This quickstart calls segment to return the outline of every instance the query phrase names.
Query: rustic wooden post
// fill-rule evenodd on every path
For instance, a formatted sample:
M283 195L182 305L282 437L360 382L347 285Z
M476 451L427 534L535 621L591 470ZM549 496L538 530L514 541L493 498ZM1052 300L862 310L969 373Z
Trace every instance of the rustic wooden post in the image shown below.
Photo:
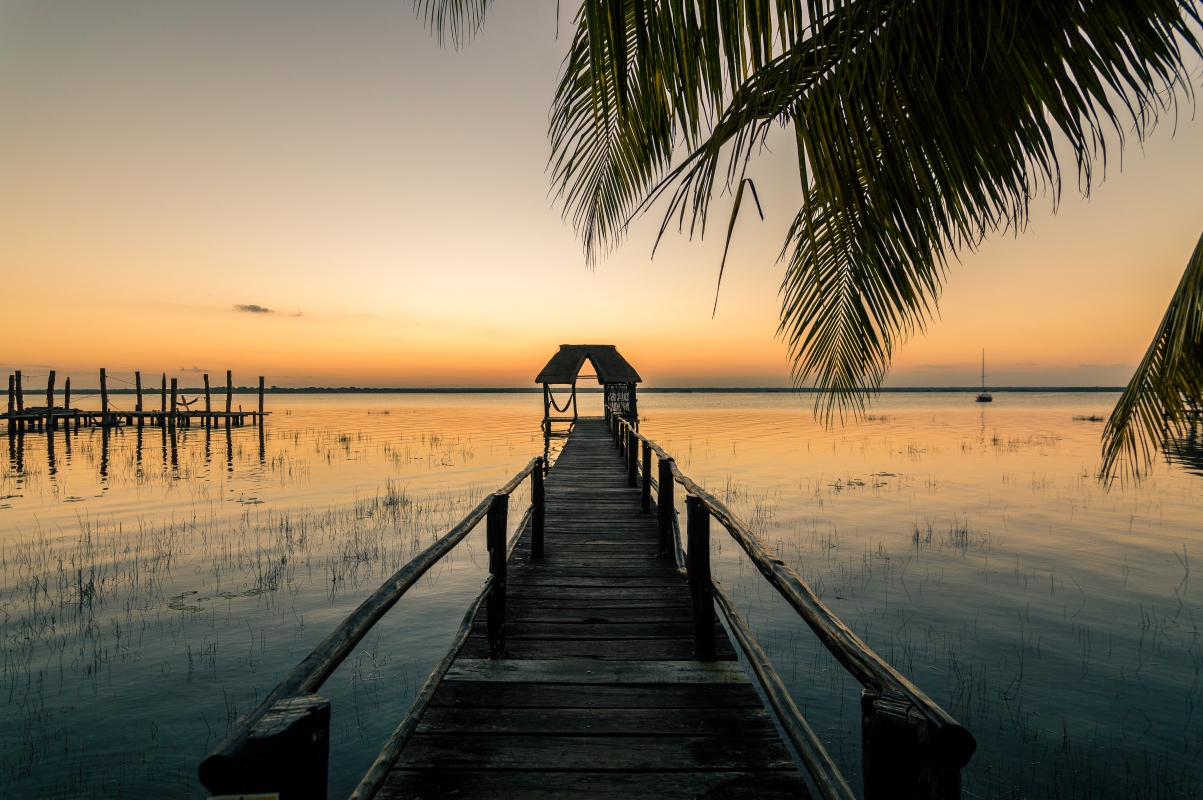
M627 434L626 450L627 464L627 477L628 487L633 487L637 486L638 478L638 455L639 451L637 434L632 427L627 427Z
M211 395L209 379L209 376L206 372L203 376L205 395L205 426L209 427L211 423Z
M867 689L862 692L862 751L865 800L958 800L961 796L960 766L941 762L936 746L936 734L927 718L904 696Z
M161 386L161 411L160 424L165 426L166 422L167 406L167 379L165 374L163 372Z
M258 424L262 425L263 421L264 407L264 399L265 385L264 376L259 376L258 399Z
M23 413L24 409L23 400L23 385L22 372L18 369L15 373L15 391L16 409L18 413Z
M650 444L646 442L642 442L642 477L641 500L641 511L644 513L650 513L651 507L651 472L652 454Z
M628 383L628 414L631 419L637 419L637 409L636 388L637 384L633 383Z
M232 394L233 390L232 381L232 371L227 369L226 382L226 406L225 410L228 417L232 410Z
M690 495L686 497L687 513L688 563L687 568L693 614L695 644L694 651L694 660L704 662L716 661L715 630L715 614L711 589L710 556L710 513L700 498Z
M8 378L8 403L7 408L8 418L8 422L7 426L9 435L15 433L16 427L16 421L13 417L15 413L15 376L11 373Z
M53 414L54 408L54 389L56 377L56 370L50 370L48 375L47 396L47 406L46 429L48 433L55 430L55 426Z
M577 397L576 384L574 380L572 387L572 395L571 397L573 409L573 420L574 424L578 418Z
M531 558L538 559L544 558L545 497L544 480L544 458L540 457L531 475L531 500L533 507L532 519Z
M489 554L489 567L493 582L491 591L487 600L487 630L489 658L503 658L507 656L505 636L507 549L508 506L509 494L494 494L489 508L486 525L486 543Z
M330 701L314 693L279 699L255 726L241 749L232 756L211 757L203 761L199 771L201 783L214 795L275 795L284 800L326 800L328 778Z
M658 463L658 496L657 500L659 543L658 552L659 558L675 558L675 549L673 533L673 516L675 512L673 492L674 482L672 467L673 460L661 457Z
M171 423L173 427L176 422L177 412L177 399L178 379L173 377L171 380L171 405L170 409L171 413Z
M550 429L550 409L549 386L546 382L543 385L543 405L544 413L543 424L545 428Z
M70 412L71 410L71 380L69 376L65 379L64 388L64 402L63 406L65 411Z
M105 368L100 368L99 374L101 397L101 403L102 407L101 420L102 427L107 427L109 423L108 398L107 387L107 378Z

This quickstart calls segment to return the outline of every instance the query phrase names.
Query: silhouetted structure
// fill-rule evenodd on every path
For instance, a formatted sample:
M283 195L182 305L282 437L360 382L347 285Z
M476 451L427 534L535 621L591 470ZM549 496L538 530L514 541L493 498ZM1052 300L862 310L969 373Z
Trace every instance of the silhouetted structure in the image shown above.
M619 353L614 345L602 344L586 344L578 345L562 344L534 381L543 385L544 408L544 428L549 427L552 421L573 421L577 419L576 383L579 377L595 377L603 387L606 420L614 413L625 419L637 419L637 401L636 388L641 379L638 373ZM552 385L571 386L571 399L561 408L556 405L551 390ZM586 359L592 364L596 376L580 376L579 373ZM552 411L563 414L567 412L571 406L572 417L552 417Z

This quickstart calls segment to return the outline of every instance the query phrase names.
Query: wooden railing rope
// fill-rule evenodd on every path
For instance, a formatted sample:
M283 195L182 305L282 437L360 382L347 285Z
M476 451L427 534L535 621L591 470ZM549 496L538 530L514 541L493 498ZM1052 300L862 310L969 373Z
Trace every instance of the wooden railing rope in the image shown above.
M218 794L255 791L255 785L246 785L243 751L253 730L282 700L315 693L371 629L432 566L456 547L489 513L498 498L509 496L528 476L543 469L543 457L535 457L500 489L488 495L457 524L439 539L408 562L366 599L302 661L288 673L255 709L237 721L228 735L199 766L200 779L208 788ZM532 505L521 520L520 531L530 519L536 519ZM512 547L501 548L508 552Z
M879 656L827 608L804 581L780 558L724 503L686 476L664 449L637 431L635 425L617 415L612 415L616 443L629 453L637 440L661 459L658 487L660 493L661 553L665 551L667 543L663 541L673 520L671 482L678 483L727 529L765 578L802 618L832 655L868 690L903 701L921 713L925 726L918 734L922 740L930 741L937 766L945 770L958 770L966 764L976 749L975 739L958 721Z

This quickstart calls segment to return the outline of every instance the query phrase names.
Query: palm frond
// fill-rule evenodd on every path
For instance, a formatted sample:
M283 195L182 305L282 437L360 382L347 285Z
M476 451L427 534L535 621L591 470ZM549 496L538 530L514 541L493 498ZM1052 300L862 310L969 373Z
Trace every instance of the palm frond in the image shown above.
M487 9L493 0L414 0L414 11L422 18L425 25L431 32L437 35L440 45L444 45L448 36L456 50L465 45L482 29Z
M1138 477L1149 464L1158 448L1164 447L1167 437L1183 435L1188 412L1203 399L1203 238L1201 236L1150 346L1112 413L1104 429L1101 475L1108 480L1125 476Z
M824 16L803 40L758 71L734 91L710 135L648 195L672 191L662 230L674 219L693 230L702 226L715 191L741 176L772 123L794 124L799 141L799 168L807 182L802 210L789 236L780 331L791 348L796 382L814 381L826 410L859 408L885 377L894 348L926 323L935 311L948 260L994 231L1025 226L1031 197L1043 186L1059 197L1062 176L1055 144L1058 134L1069 142L1083 191L1089 191L1097 161L1106 162L1105 134L1145 136L1162 111L1173 108L1179 87L1189 90L1180 47L1200 50L1187 21L1198 21L1193 5L1169 0L1051 1L1023 4L977 0L863 1Z

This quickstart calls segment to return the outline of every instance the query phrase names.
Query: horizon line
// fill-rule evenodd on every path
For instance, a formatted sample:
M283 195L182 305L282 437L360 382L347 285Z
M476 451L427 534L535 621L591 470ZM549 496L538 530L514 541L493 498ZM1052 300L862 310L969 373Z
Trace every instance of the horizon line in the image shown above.
M541 387L289 387L271 386L264 389L265 394L315 394L332 393L365 394L377 393L384 394L538 394L543 391ZM644 393L795 393L812 394L821 391L812 387L640 387L638 391ZM1126 386L987 386L986 391L1021 393L1092 393L1123 392ZM981 386L929 386L925 387L884 387L874 390L873 394L908 393L977 393L983 391ZM258 386L234 386L232 392L238 394L258 394ZM138 393L136 389L123 387L107 389L109 395L129 395ZM100 394L100 388L72 388L75 394ZM203 387L181 387L176 388L177 393L203 393ZM602 387L577 387L577 393L602 393ZM33 389L23 391L23 395L31 397L44 396L44 391ZM159 388L143 388L143 394L151 396L162 393ZM210 396L219 396L224 393L225 387L211 387ZM54 395L63 395L63 390L56 387Z

